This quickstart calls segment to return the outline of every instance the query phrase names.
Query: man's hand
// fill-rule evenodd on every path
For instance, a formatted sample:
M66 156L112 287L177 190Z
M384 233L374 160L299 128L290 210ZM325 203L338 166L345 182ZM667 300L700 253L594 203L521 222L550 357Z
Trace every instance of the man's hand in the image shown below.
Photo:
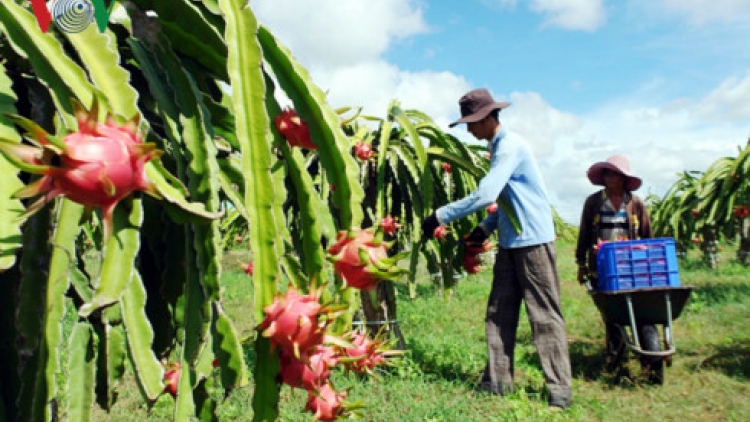
M434 234L434 230L440 225L435 213L433 212L424 220L422 224L423 238L425 239L429 239L433 238Z
M464 240L465 243L473 243L482 244L486 239L487 241L488 236L484 229L480 226L476 226L472 231L472 232L465 237Z
M577 278L580 284L585 284L588 280L589 271L587 267L584 265L579 265L578 268L578 273Z

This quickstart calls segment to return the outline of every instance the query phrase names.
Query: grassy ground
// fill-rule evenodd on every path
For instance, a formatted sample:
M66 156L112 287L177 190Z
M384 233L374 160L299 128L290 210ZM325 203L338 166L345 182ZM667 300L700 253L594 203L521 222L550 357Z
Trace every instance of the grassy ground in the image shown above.
M447 299L424 277L420 278L418 299L409 300L404 289L399 289L399 319L408 347L408 353L377 380L359 378L341 373L334 373L333 380L337 389L348 389L348 397L353 401L360 400L366 407L364 421L527 421L531 420L588 421L670 421L674 420L727 421L747 420L750 408L750 332L746 326L750 316L750 294L749 271L732 263L732 251L726 251L720 270L711 272L698 264L696 255L680 266L681 284L695 286L690 302L673 326L677 352L670 367L666 368L664 386L651 386L640 381L633 361L634 379L615 385L611 374L603 372L603 325L594 304L585 291L575 280L572 245L561 243L557 248L574 379L574 405L564 412L554 413L547 409L544 383L526 319L522 318L516 355L516 394L504 398L475 393L474 389L483 368L486 356L483 320L491 279L490 270L461 279L455 294ZM126 385L115 408L109 415L97 413L95 420L131 421L152 420L170 420L171 397L163 396L148 415L142 407L135 386ZM245 317L252 292L247 278L239 269L226 272L226 309L237 316ZM252 392L250 388L234 391L220 407L219 416L221 421L250 421ZM310 421L310 414L302 411L307 394L284 387L280 407L282 421ZM252 335L252 322L240 319L239 330L246 335Z

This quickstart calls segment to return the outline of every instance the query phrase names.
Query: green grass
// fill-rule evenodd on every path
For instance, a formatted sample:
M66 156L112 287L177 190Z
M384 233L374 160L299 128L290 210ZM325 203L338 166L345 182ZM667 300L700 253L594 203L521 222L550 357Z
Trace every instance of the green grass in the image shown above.
M545 387L526 317L522 316L516 353L516 393L508 398L475 393L474 389L483 368L486 356L483 318L491 281L490 269L459 280L456 293L447 298L424 277L420 277L418 299L409 300L405 286L399 286L398 308L400 325L408 346L407 353L390 368L381 370L377 380L336 372L332 376L336 389L347 390L349 401L362 401L364 421L662 421L669 420L744 421L750 412L750 334L747 325L750 315L750 271L732 262L732 251L725 251L719 271L708 270L698 263L699 256L690 256L680 270L681 284L695 286L689 303L673 325L677 352L666 369L664 386L653 386L640 382L638 377L615 386L612 375L603 371L603 324L591 299L575 279L572 243L559 243L558 260L574 378L573 387L574 405L564 412L554 413L547 409ZM131 380L124 385L118 403L109 415L97 411L94 420L133 421L171 421L172 397L163 396L149 414L142 406L136 389ZM226 264L228 270L223 281L225 308L236 320L239 330L246 339L253 335L253 322L248 320L252 291L248 279L238 266ZM220 406L218 416L221 421L252 421L252 387L234 391ZM280 405L281 421L310 421L310 414L302 411L306 398L306 392L283 387Z

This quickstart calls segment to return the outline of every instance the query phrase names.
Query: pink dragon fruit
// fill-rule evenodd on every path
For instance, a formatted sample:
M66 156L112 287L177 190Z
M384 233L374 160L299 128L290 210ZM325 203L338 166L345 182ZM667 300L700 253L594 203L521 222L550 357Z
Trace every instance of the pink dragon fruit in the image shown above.
M333 421L341 417L345 416L345 409L343 402L346 396L346 392L337 392L331 387L330 383L325 383L316 391L308 391L308 400L305 409L313 413L316 419L322 421Z
M494 243L486 239L483 243L475 242L465 242L464 255L462 259L462 265L465 271L469 274L474 274L480 271L482 262L478 255L491 251L495 247Z
M372 150L371 145L362 141L359 141L354 148L355 150L355 155L358 159L362 161L366 161L370 159L374 155L374 151Z
M328 312L319 304L317 294L301 295L290 285L284 295L277 295L272 304L265 307L264 311L266 315L258 328L263 330L262 335L271 339L272 344L280 348L292 351L295 357L299 357L313 347L322 344L325 337L326 328L331 319L321 317Z
M397 219L392 217L389 215L381 220L380 225L383 229L384 233L393 236L401 225L397 223Z
M465 271L469 274L474 274L478 272L481 268L481 262L479 258L475 255L465 254L462 260L462 264Z
M321 345L313 347L309 352L302 354L298 360L293 354L286 350L281 350L280 355L280 376L282 381L293 388L297 388L309 390L319 389L322 385L326 383L330 374L330 369L338 364L338 358L335 351L331 347Z
M254 265L253 261L249 261L248 263L243 266L243 269L246 274L250 276L252 276L254 273Z
M493 203L489 205L486 208L487 213L491 214L496 212L498 208L498 207L497 203Z
M353 347L341 348L341 361L346 369L360 373L371 373L375 366L380 365L385 363L385 356L387 352L382 346L382 342L370 339L367 334L354 331L347 334L343 337L352 343Z
M388 258L387 251L389 243L382 241L382 229L374 233L371 229L354 229L348 232L342 231L338 233L336 243L329 248L328 257L334 264L334 271L345 280L347 287L351 287L364 290L371 290L375 288L380 280L385 279L393 280L407 271L394 266L395 262L400 257Z
M165 371L164 376L164 380L165 386L164 391L168 393L173 397L177 397L178 387L181 371L181 364L178 362L174 362L169 365L169 369Z
M275 118L276 127L279 133L286 139L290 146L311 149L318 149L317 145L312 140L307 125L297 114L295 110L288 108Z
M439 226L434 229L433 234L436 239L440 240L444 239L447 234L448 230L445 226Z
M143 143L142 137L137 131L139 120L138 115L124 124L117 123L112 115L107 116L105 123L97 122L98 105L95 100L89 112L75 100L73 105L78 123L78 131L70 133L61 139L54 138L33 122L19 116L12 117L17 124L28 131L27 138L37 146L31 146L0 140L0 151L12 162L24 171L45 175L14 194L19 198L27 198L44 195L27 209L26 216L30 215L58 196L64 196L73 201L88 207L97 207L101 209L105 235L110 236L112 228L112 214L117 203L135 191L143 191L161 199L159 193L146 177L145 164L163 153L152 143Z

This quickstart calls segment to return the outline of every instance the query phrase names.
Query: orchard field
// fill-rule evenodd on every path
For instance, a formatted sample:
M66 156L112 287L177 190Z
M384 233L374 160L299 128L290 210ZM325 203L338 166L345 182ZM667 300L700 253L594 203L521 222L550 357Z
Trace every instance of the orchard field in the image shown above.
M543 378L531 339L528 323L522 318L516 357L517 390L512 397L502 398L477 393L474 389L486 357L483 326L483 312L491 281L491 272L487 269L459 280L455 294L447 300L425 273L420 274L418 298L410 301L404 284L398 285L399 320L408 346L407 354L393 362L394 366L378 371L379 379L363 378L339 371L331 376L339 389L349 389L350 398L363 402L363 421L633 421L699 420L704 421L744 421L750 409L750 332L746 323L750 317L750 287L747 270L733 262L734 252L731 246L723 245L719 270L710 270L703 264L697 251L693 251L680 265L681 284L695 286L688 305L673 325L677 352L670 367L665 368L664 386L648 385L637 378L637 365L630 378L615 386L613 375L603 372L603 327L594 304L576 280L572 243L558 241L559 267L562 279L563 303L567 323L574 378L574 405L564 412L550 412L546 406ZM150 413L144 409L133 381L129 378L118 402L109 415L99 411L95 415L96 420L127 421L171 421L172 398L165 394ZM251 283L238 264L246 258L245 251L233 251L225 257L228 312L234 315L244 313L252 295ZM219 418L223 421L252 421L251 388L234 390L220 407ZM300 411L307 397L305 392L284 386L280 403L280 419L287 421L310 421L310 414ZM253 326L239 327L244 336L253 336ZM253 353L248 342L245 352Z

